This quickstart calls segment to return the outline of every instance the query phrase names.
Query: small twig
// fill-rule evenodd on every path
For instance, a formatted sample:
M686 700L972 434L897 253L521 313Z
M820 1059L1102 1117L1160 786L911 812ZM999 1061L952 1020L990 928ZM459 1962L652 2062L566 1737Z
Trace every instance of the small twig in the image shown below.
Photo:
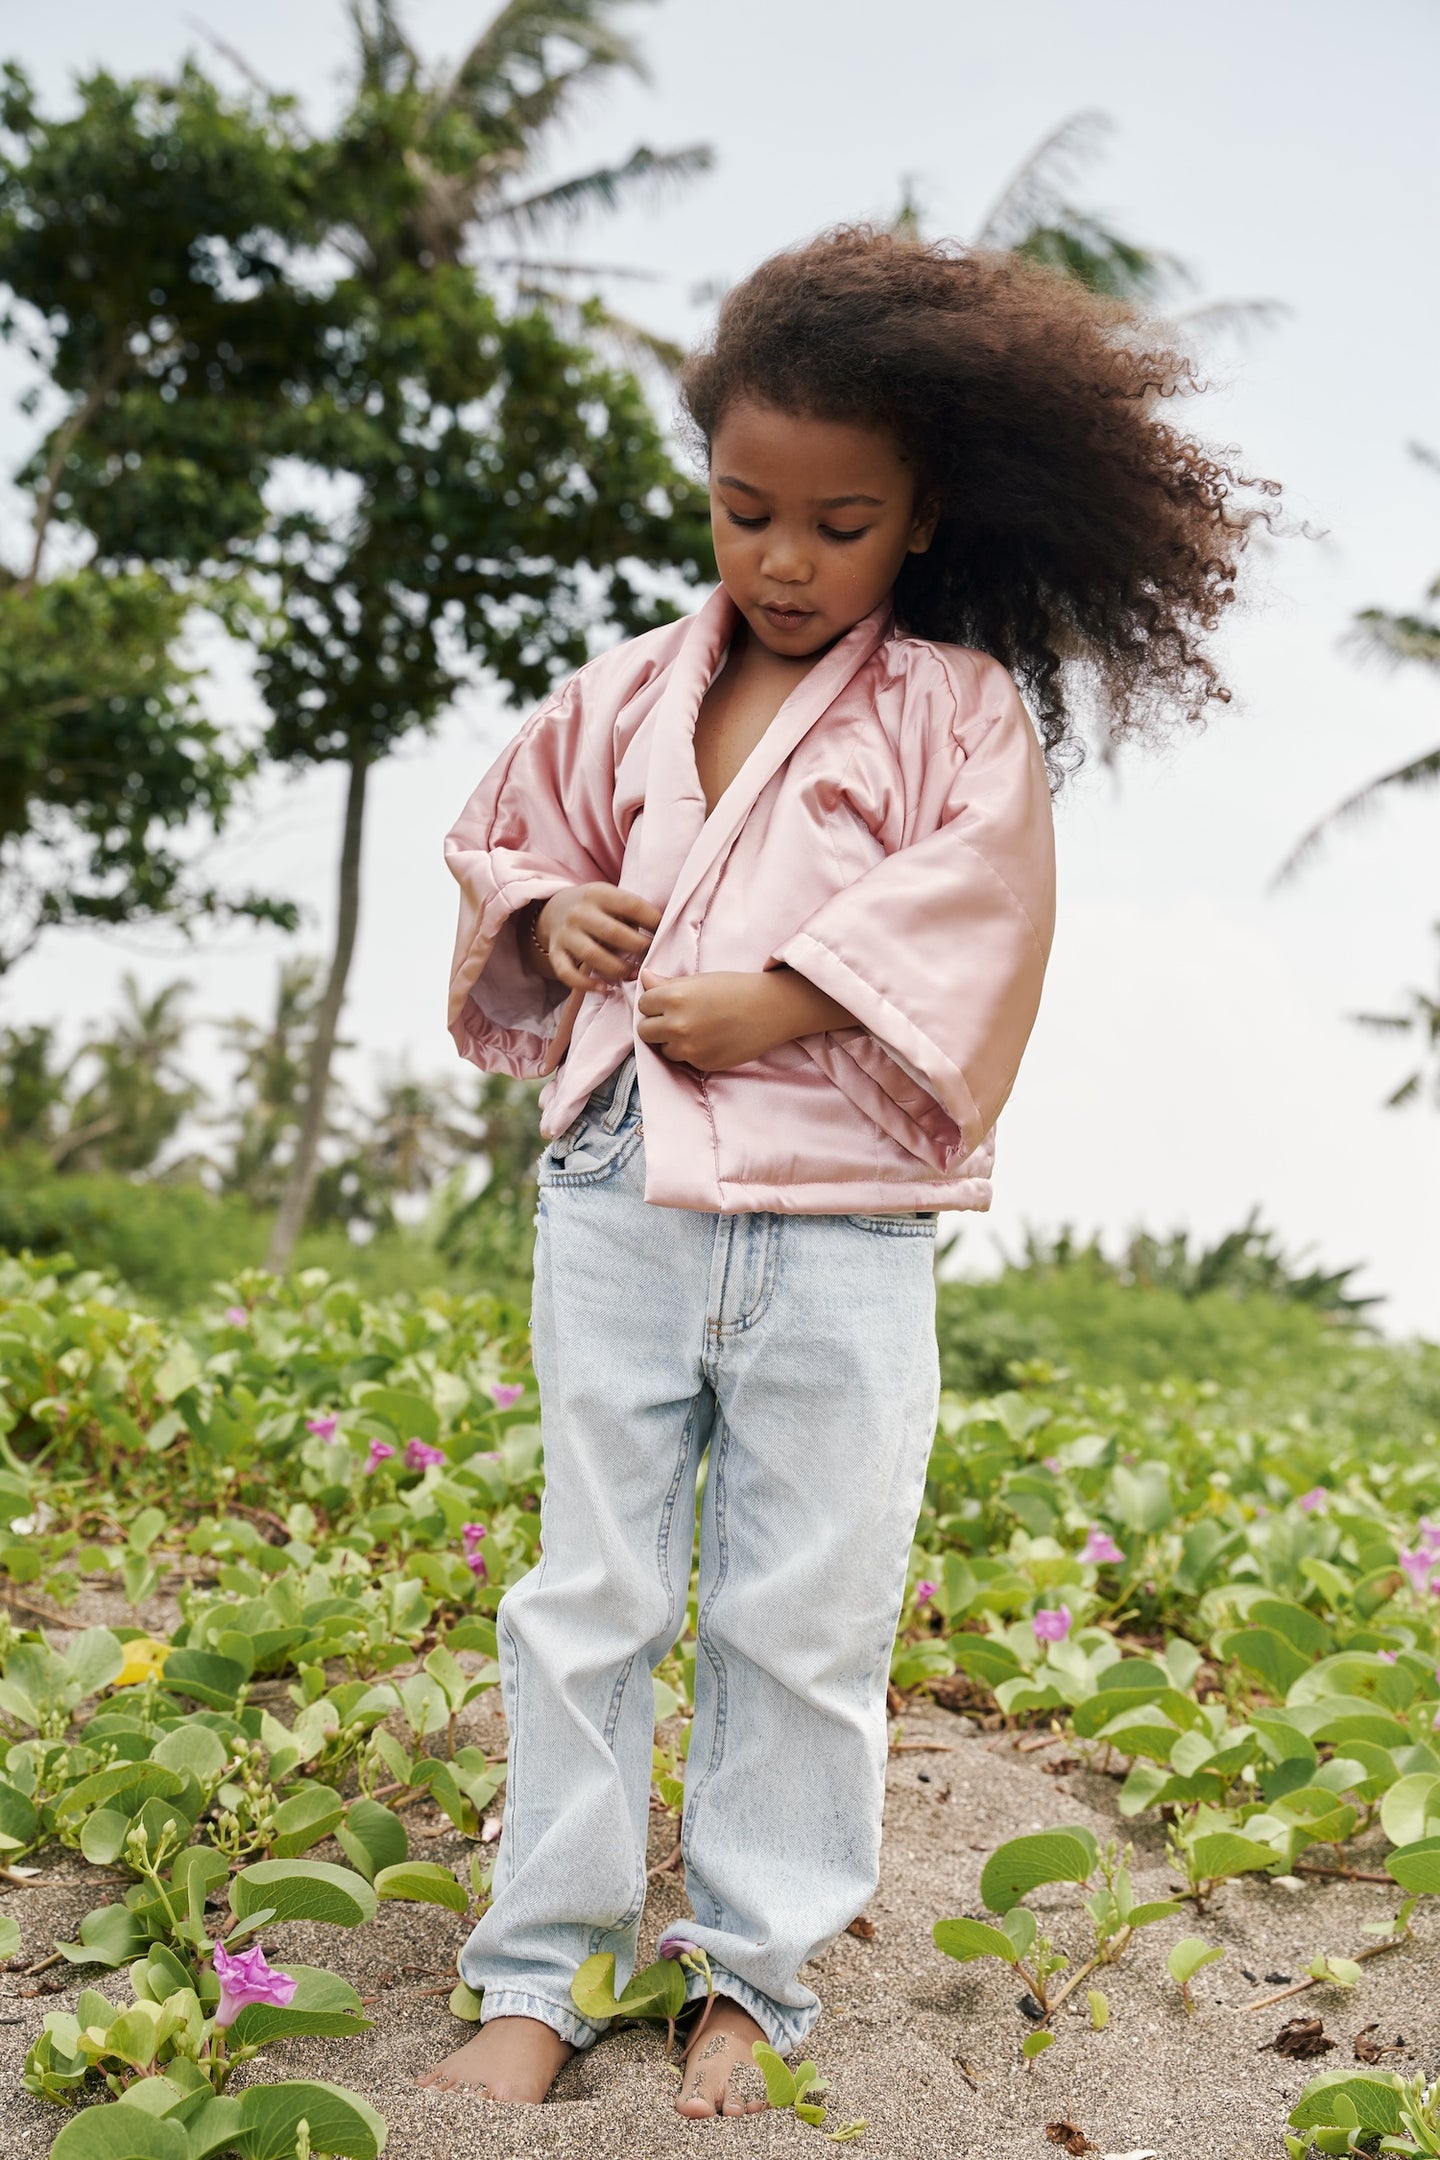
M66 1961L62 1953L56 1951L50 1956L24 1969L20 1976L28 1978L36 1976Z
M888 1753L895 1755L905 1752L954 1752L953 1744L932 1742L902 1740L891 1742Z
M1362 1870L1341 1866L1329 1867L1312 1863L1296 1862L1291 1870L1297 1874L1328 1878L1336 1878L1352 1882L1369 1882L1395 1888L1394 1877L1384 1872Z
M647 1869L647 1880L651 1880L674 1869L683 1857L683 1841L678 1837L672 1850L663 1861Z
M1018 1753L1032 1753L1056 1744L1065 1736L1057 1733L1051 1733L1038 1736L1032 1735L1017 1739L1014 1751Z
M1251 2012L1260 2010L1324 1983L1317 1976L1309 1976L1304 1980L1250 2004L1243 2006L1245 2010ZM1403 1936L1397 1936L1391 1939L1356 1952L1352 1962L1360 1963L1403 1946L1407 1938Z

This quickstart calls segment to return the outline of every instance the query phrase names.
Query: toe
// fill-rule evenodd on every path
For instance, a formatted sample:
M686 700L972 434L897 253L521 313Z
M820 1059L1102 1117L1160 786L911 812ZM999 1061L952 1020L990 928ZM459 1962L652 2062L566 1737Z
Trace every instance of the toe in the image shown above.
M678 2113L690 2119L699 2119L712 2116L715 2111L710 2101L702 2095L696 2094L677 2099L675 2104Z

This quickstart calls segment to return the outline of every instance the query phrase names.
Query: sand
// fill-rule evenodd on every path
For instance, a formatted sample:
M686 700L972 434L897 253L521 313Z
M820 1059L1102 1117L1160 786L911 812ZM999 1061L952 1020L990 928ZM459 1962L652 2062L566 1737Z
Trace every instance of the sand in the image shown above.
M1350 1954L1367 1943L1361 1925L1393 1913L1399 1896L1380 1885L1311 1881L1298 1893L1252 1877L1226 1886L1198 1922L1189 1912L1140 1936L1119 1965L1099 1977L1112 2011L1107 2030L1091 2031L1081 1993L1057 2024L1057 2043L1028 2070L1020 2059L1019 1983L994 1962L957 1966L934 1949L929 1930L938 1917L981 1913L977 1888L985 1854L1006 1837L1064 1821L1087 1823L1098 1837L1133 1836L1138 1895L1163 1897L1172 1881L1158 1826L1124 1826L1115 1813L1116 1782L1082 1769L1046 1775L1066 1758L1063 1743L1029 1753L937 1707L906 1711L903 1740L936 1742L936 1752L891 1755L882 1881L869 1910L873 1939L845 1936L806 1972L827 2007L808 2047L830 2084L830 2128L863 2116L869 2125L858 2149L878 2160L1038 2160L1057 2152L1045 2126L1068 2117L1107 2155L1153 2150L1164 2160L1276 2160L1285 2115L1314 2071L1351 2063L1353 2035L1373 2021L1408 2044L1392 2061L1407 2073L1440 2067L1440 1929L1421 1907L1418 1944L1369 1963L1356 1990L1320 1988L1257 2014L1246 2010L1273 1971L1298 1976L1317 1951ZM827 2149L824 2134L785 2114L691 2124L673 2113L674 2075L652 2030L622 2029L567 2065L544 2108L518 2109L415 2089L412 2075L465 2037L436 1988L447 1990L464 1923L438 1909L389 1905L358 1933L293 1926L269 1939L270 1954L332 1967L373 1998L374 2030L357 2042L291 2042L263 2056L267 2077L327 2076L361 2091L389 2120L391 2160L673 2160L721 2150L756 2157ZM75 1976L63 1967L53 1996L14 1969L0 1977L0 2145L8 2160L44 2155L63 2118L20 2088L22 2053L45 2008L74 2006ZM77 1856L52 1850L34 1887L3 1887L3 1907L21 1921L27 1962L43 1956L97 1897ZM1188 2017L1163 1965L1169 1944L1191 1932L1225 1946L1226 1958L1195 1981L1196 2014ZM1315 2063L1258 2051L1294 2013L1321 2014L1337 2050ZM461 1863L467 1848L427 1803L408 1811L416 1856ZM1078 1954L1085 1938L1072 1890L1055 1888L1032 1899L1063 1946ZM660 1927L686 1910L678 1881L663 1875L652 1888L641 1952L649 1960ZM494 1697L486 1698L470 1735L493 1748L504 1738ZM651 1860L664 1859L674 1828L656 1818Z

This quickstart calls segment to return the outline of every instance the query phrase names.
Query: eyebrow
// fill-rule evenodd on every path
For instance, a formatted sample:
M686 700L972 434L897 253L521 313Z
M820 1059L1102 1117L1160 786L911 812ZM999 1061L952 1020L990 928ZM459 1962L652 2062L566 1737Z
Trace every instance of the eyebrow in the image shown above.
M883 507L883 500L858 492L821 500L815 504L816 508L831 510L852 506ZM717 475L716 485L732 488L756 498L762 497L765 491L735 476Z

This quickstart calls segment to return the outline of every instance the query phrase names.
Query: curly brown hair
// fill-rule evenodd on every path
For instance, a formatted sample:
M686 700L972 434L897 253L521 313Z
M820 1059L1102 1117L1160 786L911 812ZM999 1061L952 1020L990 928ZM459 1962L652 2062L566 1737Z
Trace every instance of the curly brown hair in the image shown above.
M1055 780L1083 756L1074 705L1092 703L1111 742L1160 733L1170 721L1201 721L1209 704L1230 696L1204 646L1234 596L1239 557L1277 484L1251 478L1160 416L1159 400L1200 387L1190 358L1132 312L1007 252L918 244L887 232L846 226L769 259L725 297L712 342L688 360L680 384L684 404L707 446L728 404L742 396L810 416L884 426L917 471L917 498L941 512L930 551L908 556L895 587L896 617L909 634L983 649L1005 664L1029 696Z

